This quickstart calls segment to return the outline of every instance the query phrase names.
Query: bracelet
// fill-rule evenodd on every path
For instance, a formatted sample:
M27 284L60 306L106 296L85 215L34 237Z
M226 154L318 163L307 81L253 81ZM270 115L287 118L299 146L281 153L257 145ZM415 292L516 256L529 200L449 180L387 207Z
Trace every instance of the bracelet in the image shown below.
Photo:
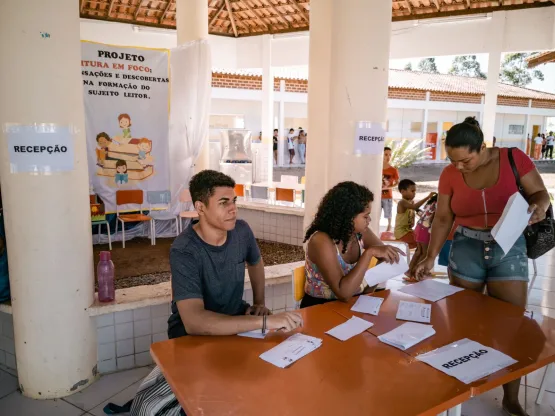
M266 332L266 315L263 315L263 319L262 334L265 334Z

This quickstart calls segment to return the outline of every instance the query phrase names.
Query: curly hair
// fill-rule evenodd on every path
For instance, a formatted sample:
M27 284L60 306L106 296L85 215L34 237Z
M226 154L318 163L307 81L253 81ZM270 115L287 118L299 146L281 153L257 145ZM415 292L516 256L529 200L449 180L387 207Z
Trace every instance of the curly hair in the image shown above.
M307 242L314 233L318 231L327 233L335 244L343 242L343 253L345 253L349 242L354 232L354 218L365 210L369 204L374 200L373 193L366 187L350 181L339 183L329 190L320 203L318 210L312 223L308 229L305 236L304 242Z
M200 201L206 205L208 205L209 198L214 194L215 188L222 187L234 188L236 184L232 178L220 172L212 170L203 170L192 177L189 184L189 189L193 202Z

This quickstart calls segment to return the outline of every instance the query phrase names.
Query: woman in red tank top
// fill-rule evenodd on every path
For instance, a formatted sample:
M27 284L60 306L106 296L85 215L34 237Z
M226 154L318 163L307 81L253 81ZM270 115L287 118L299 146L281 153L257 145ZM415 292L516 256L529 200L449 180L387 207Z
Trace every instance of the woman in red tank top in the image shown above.
M483 134L477 121L469 117L463 122L452 127L447 134L445 144L451 164L445 168L440 177L438 204L432 227L431 239L426 257L412 272L419 280L429 276L437 256L452 230L454 231L448 270L451 284L482 293L486 287L488 295L525 308L527 299L528 271L528 261L524 236L520 237L508 253L504 253L491 234L491 230L499 220L510 197L518 191L506 148L486 147ZM549 196L542 179L530 158L519 149L513 148L512 153L532 213L531 224L543 220L550 203ZM519 379L504 385L503 408L511 415L527 415L518 402Z

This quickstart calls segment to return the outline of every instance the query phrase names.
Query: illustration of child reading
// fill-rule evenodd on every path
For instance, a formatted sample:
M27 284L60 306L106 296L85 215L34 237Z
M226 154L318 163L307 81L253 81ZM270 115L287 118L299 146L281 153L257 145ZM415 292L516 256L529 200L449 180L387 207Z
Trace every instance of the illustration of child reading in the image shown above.
M108 147L112 140L108 134L104 132L100 132L96 137L97 145L96 151L97 159L97 164L101 167L106 159L108 151Z
M138 143L138 162L142 164L141 165L145 166L148 162L147 159L147 155L151 152L152 148L152 141L147 138L141 138Z
M131 120L129 115L124 113L118 116L118 119L119 125L122 130L122 139L126 139L119 144L127 144L131 139L132 138L131 133L130 126L131 128Z
M121 184L128 183L128 181L127 164L125 160L119 160L116 162L116 166L115 183L117 184Z

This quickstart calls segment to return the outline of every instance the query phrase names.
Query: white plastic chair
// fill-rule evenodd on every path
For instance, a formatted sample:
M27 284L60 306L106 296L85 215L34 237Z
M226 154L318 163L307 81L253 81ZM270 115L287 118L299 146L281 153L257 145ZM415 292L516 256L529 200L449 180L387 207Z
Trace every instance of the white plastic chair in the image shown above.
M153 220L152 228L154 233L153 240L155 245L156 229L156 220L165 221L175 221L176 229L176 236L180 234L179 216L176 215L169 211L171 200L171 191L147 191L147 200L149 207L150 216ZM153 210L153 205L158 205L158 209L161 205L165 206L160 210Z
M182 228L182 220L183 218L191 220L198 218L198 213L195 211L183 210L183 204L192 204L192 198L189 190L185 188L180 194L179 199L181 206L181 211L179 215L179 221L180 231Z

